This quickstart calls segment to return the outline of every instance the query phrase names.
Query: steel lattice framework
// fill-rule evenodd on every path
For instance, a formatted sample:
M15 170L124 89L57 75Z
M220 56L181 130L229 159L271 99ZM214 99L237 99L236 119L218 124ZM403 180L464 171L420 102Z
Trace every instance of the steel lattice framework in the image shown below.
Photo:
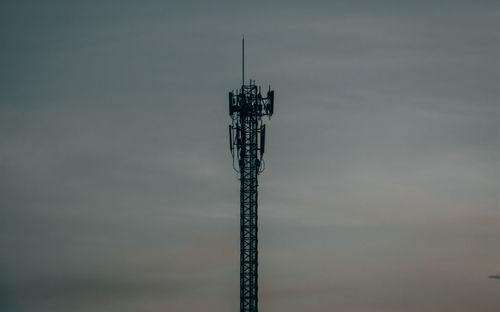
M265 145L265 126L262 121L262 117L266 116L271 117L274 109L274 92L269 88L266 97L262 97L260 87L255 86L255 81L250 80L250 84L246 85L243 83L240 89L236 92L229 92L229 113L232 119L232 123L229 127L230 148L233 158L233 167L240 175L240 312L258 312L258 182L258 176L264 169L263 157Z

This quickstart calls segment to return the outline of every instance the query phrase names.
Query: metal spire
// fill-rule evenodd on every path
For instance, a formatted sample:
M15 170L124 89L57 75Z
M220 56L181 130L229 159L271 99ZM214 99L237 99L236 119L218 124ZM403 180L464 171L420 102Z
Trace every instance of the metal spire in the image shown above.
M244 33L242 36L242 84L243 86L245 82L244 73L244 63L245 65L244 58Z

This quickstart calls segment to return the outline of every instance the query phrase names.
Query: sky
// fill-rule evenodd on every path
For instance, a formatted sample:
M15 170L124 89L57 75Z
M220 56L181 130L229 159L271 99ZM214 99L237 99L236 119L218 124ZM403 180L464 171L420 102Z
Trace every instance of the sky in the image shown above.
M500 272L500 62L500 4L496 1L217 1L4 1L0 1L0 309L5 312L46 311L236 311L239 306L239 180L232 168L227 129L229 122L226 92L241 87L241 35L245 35L246 78L275 89L275 114L267 124L266 169L259 177L259 303L261 311L311 311L378 312L499 311L500 283L486 276Z

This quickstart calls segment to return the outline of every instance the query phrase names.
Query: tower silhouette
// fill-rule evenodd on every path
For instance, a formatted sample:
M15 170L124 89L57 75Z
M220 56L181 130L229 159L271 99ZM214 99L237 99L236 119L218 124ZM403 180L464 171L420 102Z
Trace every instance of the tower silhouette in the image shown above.
M256 85L254 81L250 80L249 84L245 84L244 71L244 37L242 43L242 84L239 90L229 92L229 114L233 122L229 126L229 141L230 149L233 159L233 168L240 174L240 312L258 312L258 306L258 176L264 169L263 155L265 150L265 125L262 119L266 116L270 119L274 110L274 92L269 88L265 98L261 93L261 88Z

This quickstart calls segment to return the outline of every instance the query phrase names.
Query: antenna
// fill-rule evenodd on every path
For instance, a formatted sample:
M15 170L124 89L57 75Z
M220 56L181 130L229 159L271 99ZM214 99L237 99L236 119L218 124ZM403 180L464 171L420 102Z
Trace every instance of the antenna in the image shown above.
M240 312L258 312L258 306L258 202L258 176L265 168L263 157L265 149L265 125L262 121L264 117L270 118L274 111L274 91L269 88L266 97L262 97L261 88L255 84L255 80L249 79L249 85L245 84L244 67L244 37L242 34L242 84L240 90L229 92L229 113L231 120L229 127L229 143L233 161L233 169L239 174L240 188Z
M244 76L244 35L242 35L242 84L243 86L245 81Z

